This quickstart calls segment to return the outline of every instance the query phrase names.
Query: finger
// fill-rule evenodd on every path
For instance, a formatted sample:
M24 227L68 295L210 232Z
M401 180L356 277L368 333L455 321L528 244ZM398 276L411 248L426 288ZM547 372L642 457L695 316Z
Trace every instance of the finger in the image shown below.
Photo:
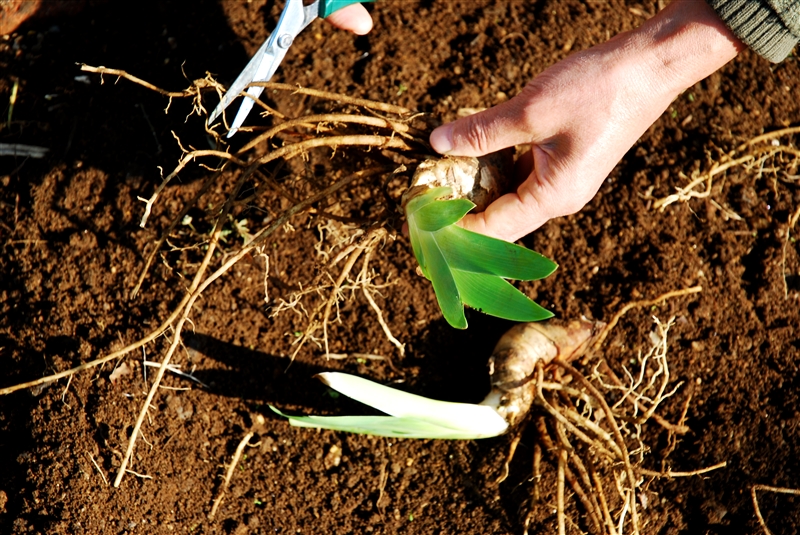
M535 230L553 217L567 214L561 208L558 199L565 197L582 197L582 192L576 191L565 192L554 186L552 181L542 180L541 175L551 175L554 171L549 164L549 155L539 148L535 147L517 160L517 171L529 170L526 180L513 192L502 196L493 202L481 213L468 214L461 222L464 228L490 236L513 242Z
M325 19L333 25L338 28L349 31L358 35L365 35L373 28L373 22L371 16L365 7L360 4L352 4L333 13Z
M439 127L431 133L430 142L435 151L444 154L463 156L480 156L519 144L531 143L537 137L534 122L529 119L534 113L527 94L524 92L510 100L497 106Z
M529 177L533 175L535 165L533 148L522 152L514 163L513 181L507 190L516 190Z
M508 241L513 242L542 226L550 217L541 207L540 203L534 199L523 200L518 193L510 193L502 196L488 206L484 212L467 214L459 223L462 227L478 233Z

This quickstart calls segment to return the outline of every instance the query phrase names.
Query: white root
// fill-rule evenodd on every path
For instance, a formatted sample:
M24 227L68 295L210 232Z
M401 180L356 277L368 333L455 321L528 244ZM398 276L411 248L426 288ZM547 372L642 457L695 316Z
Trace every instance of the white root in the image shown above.
M569 362L583 355L590 346L604 325L602 322L581 319L572 321L564 326L555 321L518 324L505 333L498 342L489 361L492 390L481 404L493 406L511 427L523 420L529 411L535 397L534 376L537 363L541 362L546 365L556 359L565 362Z

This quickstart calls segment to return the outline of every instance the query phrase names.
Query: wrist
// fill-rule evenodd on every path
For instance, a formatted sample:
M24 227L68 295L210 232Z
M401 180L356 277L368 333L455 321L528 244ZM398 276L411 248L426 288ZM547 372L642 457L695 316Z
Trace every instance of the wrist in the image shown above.
M632 33L632 39L638 40L644 51L645 62L650 71L652 83L657 85L654 90L666 90L672 93L673 98L689 87L713 73L733 59L745 46L731 31L711 7L704 0L676 0Z

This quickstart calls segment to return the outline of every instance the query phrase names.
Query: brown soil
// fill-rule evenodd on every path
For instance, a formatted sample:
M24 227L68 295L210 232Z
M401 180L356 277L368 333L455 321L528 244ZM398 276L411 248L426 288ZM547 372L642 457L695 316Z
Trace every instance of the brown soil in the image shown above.
M140 351L124 359L134 372L112 385L108 365L47 386L0 397L0 533L521 533L529 496L533 429L525 432L506 483L496 486L511 438L469 442L393 440L295 429L269 413L267 403L302 413L345 413L356 405L331 397L311 375L324 369L341 369L387 382L402 378L406 389L441 399L477 401L487 392L486 358L507 323L470 313L470 329L458 333L443 322L428 283L416 276L408 242L401 237L383 248L375 267L387 280L397 280L379 300L393 332L408 346L405 358L386 340L363 297L342 305L342 323L332 326L332 352L392 355L399 373L380 360L325 361L316 345L305 346L291 366L287 356L304 319L291 312L272 318L263 298L263 266L257 258L242 262L205 293L192 316L194 330L176 361L208 385L207 389L171 375L159 392L132 460L132 471L117 490L101 478L113 479L146 391ZM689 428L667 462L675 470L693 470L727 460L727 467L699 477L649 482L644 533L753 533L759 530L749 493L753 484L800 487L800 248L791 240L783 269L782 250L790 216L800 204L798 185L734 169L718 181L712 197L652 210L652 200L669 194L712 158L761 133L800 123L800 66L794 57L774 66L746 51L733 63L685 93L625 157L590 205L577 215L552 221L524 242L561 264L555 276L523 288L562 318L587 315L607 320L627 301L699 284L704 292L627 314L605 344L605 356L617 369L646 348L654 314L664 321L675 315L670 354L672 375L687 384L660 409L663 417L676 422L690 390ZM20 91L9 125L4 106L0 142L42 145L50 149L44 160L0 157L0 351L4 387L74 367L138 339L166 318L186 288L178 253L166 254L135 300L127 297L142 267L147 246L197 188L203 169L191 168L169 187L145 230L138 228L145 198L160 180L158 166L171 170L180 154L173 132L188 146L207 147L201 118L189 117L190 103L177 100L165 115L166 99L135 84L81 73L75 63L121 68L160 86L179 90L209 71L229 84L277 20L280 2L199 0L194 2L104 3L71 17L34 20L0 42L0 96L6 104L15 79ZM460 108L488 107L519 91L527 80L557 60L641 23L658 2L589 1L385 0L372 8L377 27L368 37L354 37L317 22L299 38L275 79L397 104L450 120ZM270 242L272 299L313 277L317 222L305 216ZM800 533L800 497L762 493L760 509L775 534ZM247 448L214 520L207 517L237 443L253 428L258 447ZM645 436L653 448L644 465L658 471L666 451L665 432L653 427ZM550 507L535 510L532 532L553 533L556 520ZM167 343L162 340L147 347L148 360L160 360ZM341 464L332 463L334 446L342 449ZM219 200L230 185L222 183L212 200ZM741 216L729 218L714 202ZM580 508L569 510L580 524Z

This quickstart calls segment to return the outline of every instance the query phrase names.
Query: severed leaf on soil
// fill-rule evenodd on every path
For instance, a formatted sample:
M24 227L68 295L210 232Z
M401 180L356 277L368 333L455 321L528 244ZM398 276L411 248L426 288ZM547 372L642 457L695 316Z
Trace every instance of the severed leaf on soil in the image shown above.
M317 375L327 385L345 395L390 415L386 416L288 416L273 407L269 407L278 414L287 418L292 426L320 428L383 436L402 438L469 439L485 438L500 435L508 429L508 425L495 409L491 406L439 401L394 389L357 376L335 372L326 372Z

